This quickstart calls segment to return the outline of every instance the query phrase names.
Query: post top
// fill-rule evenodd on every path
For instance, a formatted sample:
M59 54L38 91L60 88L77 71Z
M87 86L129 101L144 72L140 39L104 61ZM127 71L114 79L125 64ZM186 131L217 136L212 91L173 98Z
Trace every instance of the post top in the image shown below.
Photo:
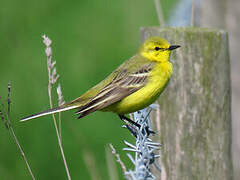
M226 30L214 28L206 27L189 27L191 26L187 27L162 27L164 28L157 26L154 26L150 27L141 27L140 30L143 31L148 31L150 30L162 32L164 31L168 31L183 32L190 32L197 33L195 32L208 33L219 33L223 34L227 33Z

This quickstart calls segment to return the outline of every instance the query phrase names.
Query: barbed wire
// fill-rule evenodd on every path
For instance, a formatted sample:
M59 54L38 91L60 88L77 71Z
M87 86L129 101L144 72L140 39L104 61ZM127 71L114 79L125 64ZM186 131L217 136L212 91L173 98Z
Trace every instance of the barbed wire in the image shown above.
M127 155L133 164L134 166L134 170L129 170L124 173L127 180L152 180L156 179L150 168L152 164L153 165L160 171L161 171L161 167L157 164L155 160L160 157L160 154L156 152L161 149L161 144L157 142L155 142L149 137L154 134L155 134L151 127L150 120L150 114L152 110L157 108L157 105L151 105L149 107L131 114L130 116L131 116L134 121L140 125L140 128L128 123L123 127L126 127L130 131L132 135L136 138L135 145L128 142L128 141L124 140L124 142L127 147L122 149L129 152L135 152L134 157L129 153L127 153Z

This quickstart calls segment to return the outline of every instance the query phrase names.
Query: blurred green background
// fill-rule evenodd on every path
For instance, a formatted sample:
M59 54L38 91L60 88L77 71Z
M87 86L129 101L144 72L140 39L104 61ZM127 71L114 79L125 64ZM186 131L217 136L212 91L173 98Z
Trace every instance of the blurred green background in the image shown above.
M46 60L41 36L45 34L52 39L53 59L57 61L57 71L60 76L60 81L65 101L69 101L77 97L101 80L126 59L132 56L136 51L139 45L140 37L139 28L143 26L155 26L159 25L153 0L123 0L119 1L105 0L80 1L46 0L25 0L21 1L12 0L8 1L1 1L0 14L0 95L6 101L8 81L12 83L12 109L11 118L16 133L24 149L36 179L67 179L57 142L56 135L51 116L49 116L23 123L18 122L20 118L49 108L49 101L47 91L48 80ZM95 162L99 176L103 179L108 179L108 171L106 163L105 145L112 142L127 167L131 168L130 162L122 148L124 147L123 140L134 140L128 131L121 127L122 123L116 115L109 113L94 113L78 121L73 111L62 113L63 125L63 144L72 179L91 179L89 171L84 160L87 151ZM0 122L0 180L23 179L32 179L27 171L26 166L15 145L4 125ZM162 4L166 21L177 0L164 0ZM119 175L124 179L118 164Z

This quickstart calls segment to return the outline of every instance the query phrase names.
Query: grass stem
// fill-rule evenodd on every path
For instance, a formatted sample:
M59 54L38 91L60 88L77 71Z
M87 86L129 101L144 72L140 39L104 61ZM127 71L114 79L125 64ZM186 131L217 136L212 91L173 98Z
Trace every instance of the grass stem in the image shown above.
M191 21L191 26L193 27L194 26L195 14L195 10L196 2L195 1L197 0L192 0L192 8Z
M27 169L33 180L35 180L36 179L27 160L26 156L21 146L19 141L18 140L17 136L16 136L13 128L11 124L10 116L11 108L10 109L11 103L10 95L11 91L11 85L12 84L8 83L8 92L7 107L6 120L5 118L2 110L0 110L0 115L2 120L6 127L9 131L11 136L13 137L14 141L17 146L17 147L20 152L22 157L23 157L24 161L27 166ZM1 101L2 109L4 104L3 102L2 102Z
M162 8L160 0L154 0L155 5L156 9L159 22L160 26L164 27L165 25L163 14Z
M54 66L56 63L57 62L52 62L52 51L51 46L50 46L52 41L47 37L48 36L43 35L43 41L46 46L46 50L45 51L47 58L48 77L49 78L48 85L48 91L50 108L53 108L52 95L52 85L56 83L56 82L59 77L60 76L56 74L56 68L54 68ZM58 143L61 153L61 154L64 164L68 179L69 180L71 180L71 178L68 166L66 160L63 148L61 139L61 135L60 135L57 123L55 116L55 114L52 114L53 120L54 121L54 125L56 132Z

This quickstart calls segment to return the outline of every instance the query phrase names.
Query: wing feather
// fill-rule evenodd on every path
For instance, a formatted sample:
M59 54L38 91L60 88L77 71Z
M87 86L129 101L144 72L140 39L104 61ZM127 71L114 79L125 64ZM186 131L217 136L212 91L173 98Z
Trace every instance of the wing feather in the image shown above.
M139 53L134 56L122 64L106 78L102 81L90 89L79 97L70 102L58 107L45 111L27 117L22 119L22 121L31 119L42 116L72 109L78 109L77 114L80 114L80 118L85 116L90 113L104 108L121 100L127 96L135 92L144 86L147 82L149 73L154 66L155 66L155 62L150 62L143 57Z
M103 89L99 91L96 96L95 96L86 104L80 107L76 113L76 114L80 114L79 118L81 118L97 110L100 110L119 101L125 97L135 92L141 88L146 84L148 79L149 73L155 65L151 63L148 64L146 64L135 71L131 73L128 73L127 70L123 69L124 70L118 72L111 82L106 85Z

